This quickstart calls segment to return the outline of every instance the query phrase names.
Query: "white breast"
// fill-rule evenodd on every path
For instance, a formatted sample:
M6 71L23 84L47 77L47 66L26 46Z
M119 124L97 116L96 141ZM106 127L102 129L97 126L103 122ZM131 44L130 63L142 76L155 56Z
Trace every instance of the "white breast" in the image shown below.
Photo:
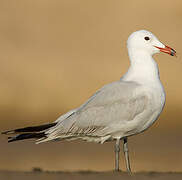
M147 129L155 122L162 111L165 103L165 93L162 85L159 81L159 83L155 83L154 85L142 85L138 90L136 93L136 97L137 95L142 93L147 99L147 103L145 107L145 109L142 113L137 115L132 121L127 121L129 122L125 125L129 127L130 125L130 129L129 131L121 132L122 134L122 136L130 136L144 131ZM117 135L118 137L118 134Z
M147 111L145 115L144 113L144 118L147 118L148 116L148 121L147 119L142 129L140 130L142 131L146 130L148 128L155 122L162 111L164 107L165 103L165 92L161 83L158 83L158 85L156 85L153 87L151 86L149 91L148 89L148 94L150 99L149 100L148 109L147 107L148 111L148 113Z

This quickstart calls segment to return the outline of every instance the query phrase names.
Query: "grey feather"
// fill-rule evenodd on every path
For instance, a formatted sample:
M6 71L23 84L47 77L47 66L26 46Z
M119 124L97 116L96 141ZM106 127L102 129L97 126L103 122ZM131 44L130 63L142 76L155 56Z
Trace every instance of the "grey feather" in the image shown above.
M133 120L137 115L143 112L147 103L147 96L142 93L136 96L137 89L140 89L140 85L133 82L128 82L118 81L107 85L102 88L98 91L85 103L77 109L72 111L59 121L56 121L57 125L45 132L47 138L41 139L40 143L41 142L56 139L62 139L67 137L74 138L76 137L84 139L85 136L92 137L104 137L109 135L116 134L120 131L121 132L123 126L123 135L126 131L129 132L133 128L132 124L126 128L125 123L129 124L128 122Z

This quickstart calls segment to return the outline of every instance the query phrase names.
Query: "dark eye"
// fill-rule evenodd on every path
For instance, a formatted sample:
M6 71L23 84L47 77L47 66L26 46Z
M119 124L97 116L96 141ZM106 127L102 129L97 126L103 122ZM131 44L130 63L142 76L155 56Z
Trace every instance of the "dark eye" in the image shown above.
M143 38L147 41L151 39L147 36Z

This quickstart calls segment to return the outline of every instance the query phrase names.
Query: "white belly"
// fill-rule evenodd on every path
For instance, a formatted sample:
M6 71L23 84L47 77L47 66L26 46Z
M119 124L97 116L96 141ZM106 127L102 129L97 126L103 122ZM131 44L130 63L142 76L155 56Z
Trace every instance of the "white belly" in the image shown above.
M165 103L165 93L161 84L159 84L159 86L154 88L152 87L146 88L146 89L143 93L147 92L148 101L147 105L142 113L137 115L133 120L129 121L125 124L126 130L126 132L124 127L121 128L121 131L119 131L113 134L113 138L123 137L130 136L135 134L140 133L146 130L147 129L155 122L162 111Z

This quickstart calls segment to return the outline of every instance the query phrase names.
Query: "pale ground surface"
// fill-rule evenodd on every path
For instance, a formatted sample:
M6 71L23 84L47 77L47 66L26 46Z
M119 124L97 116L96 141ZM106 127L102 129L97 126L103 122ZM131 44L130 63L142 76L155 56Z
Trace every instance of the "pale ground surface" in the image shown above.
M154 126L142 134L129 138L129 144L132 168L135 171L182 171L182 85L181 81L182 73L182 0L130 0L126 1L122 0L86 0L33 0L0 0L0 131L15 128L51 122L63 113L82 104L99 88L106 84L117 80L127 71L129 63L126 46L128 35L134 31L141 29L146 29L152 32L165 44L169 45L177 51L178 59L164 54L156 55L155 59L159 65L161 79L165 88L167 101L164 111ZM113 142L102 145L77 141L71 142L50 143L35 145L31 141L8 144L4 136L0 136L0 170L30 170L34 167L40 167L46 170L57 171L76 171L80 170L111 171L114 166L114 159ZM121 161L122 170L125 167L122 156Z
M132 176L128 175L127 173L115 172L89 172L85 171L75 172L12 172L0 171L0 179L5 180L54 180L86 180L84 179L91 180L154 180L152 179L159 180L181 180L182 178L182 173L163 173L151 172L147 172L133 173Z

